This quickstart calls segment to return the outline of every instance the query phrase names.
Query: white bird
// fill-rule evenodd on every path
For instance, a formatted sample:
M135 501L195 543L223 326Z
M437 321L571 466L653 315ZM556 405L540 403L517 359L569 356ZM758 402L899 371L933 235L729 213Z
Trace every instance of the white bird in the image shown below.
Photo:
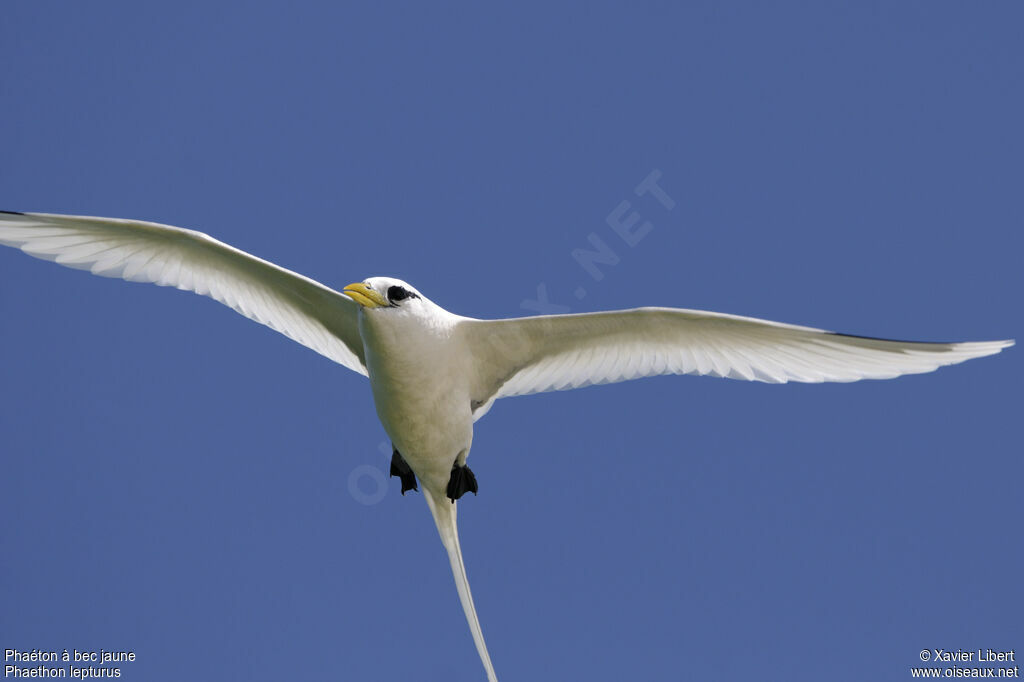
M348 285L339 293L315 281L248 254L199 232L147 222L105 218L0 212L0 243L21 248L27 254L104 276L175 287L210 297L369 378L378 416L394 446L391 474L401 476L403 494L420 484L448 555L460 600L489 681L497 681L471 596L458 538L455 500L467 491L478 492L475 477L466 465L475 424L498 398L622 381L661 374L696 374L775 383L887 379L997 353L1015 342L923 343L848 336L811 328L705 311L659 308L493 320L473 319L450 313L401 280L378 276Z

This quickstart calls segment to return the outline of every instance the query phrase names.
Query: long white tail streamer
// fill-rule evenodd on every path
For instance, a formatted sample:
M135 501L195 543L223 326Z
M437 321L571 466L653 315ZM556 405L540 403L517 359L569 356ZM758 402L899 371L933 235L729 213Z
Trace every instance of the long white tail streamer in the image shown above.
M423 492L448 555L459 597L479 655L487 674L489 682L498 682L484 639L470 589L460 546L456 522L457 506L446 499L435 500L428 489L424 485Z

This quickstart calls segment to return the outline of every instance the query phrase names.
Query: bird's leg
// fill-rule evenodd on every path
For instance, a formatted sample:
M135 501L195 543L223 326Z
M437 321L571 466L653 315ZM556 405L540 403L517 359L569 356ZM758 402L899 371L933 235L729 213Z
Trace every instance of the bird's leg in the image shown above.
M475 496L479 490L475 476L469 467L455 463L451 471L450 478L447 488L447 497L451 499L452 503L466 492L472 492Z
M405 492L409 490L418 491L416 478L411 468L397 449L393 447L393 454L390 469L389 477L399 476L401 480L401 493L404 497Z

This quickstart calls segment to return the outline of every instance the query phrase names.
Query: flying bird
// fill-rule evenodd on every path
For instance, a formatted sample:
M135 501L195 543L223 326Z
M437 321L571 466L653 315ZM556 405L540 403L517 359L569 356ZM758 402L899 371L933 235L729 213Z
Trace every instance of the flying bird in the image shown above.
M21 248L26 254L99 275L175 287L209 297L368 378L378 417L393 444L391 475L400 477L402 493L422 490L449 558L458 594L488 680L497 680L472 599L457 532L456 501L467 492L478 493L477 479L467 464L475 422L487 413L498 398L616 382L663 374L696 374L766 382L845 382L921 373L1001 351L1014 341L931 343L888 340L839 334L813 328L707 311L650 307L616 311L492 320L473 319L448 312L409 284L391 277L373 277L348 285L340 292L195 231L142 221L34 213L0 212L0 243Z

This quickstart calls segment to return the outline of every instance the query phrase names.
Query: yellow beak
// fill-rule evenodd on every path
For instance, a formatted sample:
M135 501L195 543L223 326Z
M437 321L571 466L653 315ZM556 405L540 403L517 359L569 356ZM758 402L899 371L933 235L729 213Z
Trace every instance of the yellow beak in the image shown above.
M377 292L371 289L361 282L357 282L348 285L343 289L343 293L351 298L358 304L366 308L386 307L391 306L389 302Z

